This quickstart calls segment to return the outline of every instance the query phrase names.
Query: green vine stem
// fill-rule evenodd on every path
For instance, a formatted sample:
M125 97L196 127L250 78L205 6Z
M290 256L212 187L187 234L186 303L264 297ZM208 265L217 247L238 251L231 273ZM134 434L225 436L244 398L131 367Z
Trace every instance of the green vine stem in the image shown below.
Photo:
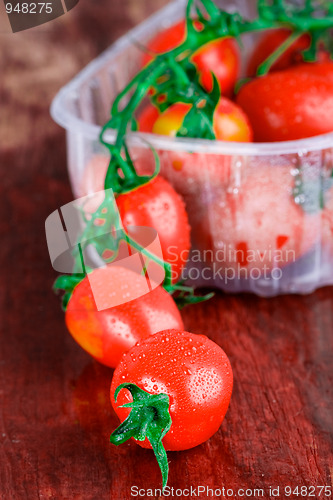
M112 189L116 195L133 190L150 181L159 171L158 157L155 151L156 170L152 176L138 176L126 143L126 136L129 130L135 130L137 126L134 118L136 110L153 88L154 94L151 98L154 105L162 112L175 102L184 102L191 105L191 110L185 115L183 126L187 136L197 138L215 139L213 127L213 117L220 95L217 82L213 74L214 85L211 93L207 93L200 83L198 73L190 58L199 47L213 40L225 37L233 37L239 40L242 34L284 27L291 29L292 34L259 68L259 75L266 74L274 62L295 41L305 33L309 33L312 39L311 48L303 53L306 61L315 61L319 43L322 43L331 54L333 49L330 34L333 24L333 3L327 0L322 0L319 7L315 0L306 0L303 7L296 6L285 0L257 0L258 17L253 20L244 19L239 13L229 13L218 8L212 0L189 0L186 9L186 37L183 43L167 53L157 55L153 61L143 68L117 96L112 106L110 120L103 126L99 141L110 151L110 161L105 180L105 189ZM108 213L104 226L97 230L95 222L112 206L113 200L106 199L89 221L80 239L81 243L74 251L75 265L72 277L60 277L55 284L55 289L65 289L64 302L68 301L72 290L79 278L85 275L82 271L82 252L88 244L92 244L101 256L105 249L111 248L116 256L120 240L123 239L146 256L164 267L166 276L164 286L170 293L178 295L180 305L188 297L189 303L207 299L205 297L197 298L180 284L176 287L171 284L171 267L143 248L121 229L121 225ZM109 129L117 130L115 142L111 144L105 137ZM110 236L115 227L119 233L117 239ZM194 21L202 23L199 30ZM106 224L110 230L107 236L105 230ZM124 99L128 103L121 108ZM163 102L158 98L164 96Z
M166 452L161 441L170 429L172 422L169 410L169 396L164 393L153 395L141 389L136 385L132 383L123 383L116 388L114 396L116 402L119 392L123 389L129 390L132 396L133 402L122 405L120 408L132 408L130 414L114 432L110 435L110 442L118 446L131 438L133 438L139 441L143 441L147 438L151 445L153 450L162 474L163 490L167 484L169 468Z
M285 52L288 49L301 37L305 34L302 32L294 32L287 38L288 39L284 42L259 66L257 72L257 76L262 76L266 75L274 64Z
M152 102L162 111L177 101L191 103L195 111L201 114L201 120L197 120L195 127L191 127L188 136L193 137L215 139L212 123L213 119L211 105L198 110L197 105L203 99L213 102L214 109L218 103L200 85L196 69L190 60L195 51L201 46L213 40L225 37L234 37L239 39L242 34L284 27L290 28L293 34L283 43L271 57L260 66L258 75L263 75L267 73L274 62L304 33L310 33L312 40L311 49L304 52L307 61L315 61L317 47L320 40L327 45L327 34L333 25L333 13L332 2L322 0L320 9L323 16L318 16L318 4L312 0L306 0L303 7L296 6L285 0L257 0L258 17L253 20L244 19L239 13L229 13L218 8L212 0L202 0L198 3L193 0L189 0L186 9L186 21L187 33L184 42L167 53L156 55L155 59L138 73L116 98L112 107L110 120L104 125L100 137L101 142L110 150L111 158L105 181L105 188L111 187L118 192L144 180L136 178L133 182L134 168L129 157L130 170L121 158L129 125L133 126L133 117L137 108L153 87L154 91ZM107 129L117 129L117 137L114 145L109 144L104 138ZM121 101L132 93L127 105L120 109ZM194 22L199 20L203 29L197 29ZM164 102L158 102L161 95L165 97ZM123 172L119 177L119 170ZM132 183L128 180L132 177Z

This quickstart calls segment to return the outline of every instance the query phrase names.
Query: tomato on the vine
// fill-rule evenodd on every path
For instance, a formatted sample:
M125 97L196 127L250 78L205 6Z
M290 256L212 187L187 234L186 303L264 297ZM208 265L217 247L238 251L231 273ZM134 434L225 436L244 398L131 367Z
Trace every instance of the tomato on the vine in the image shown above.
M108 280L111 276L115 292L124 295L124 304L98 311L96 305L93 293L88 277L84 278L74 289L66 310L65 319L68 330L79 345L98 361L110 367L117 367L122 355L132 347L136 342L157 332L162 328L183 328L183 323L178 309L172 297L160 286L142 296L128 302L127 294L130 288L140 287L147 289L146 277L120 266L112 265L108 272ZM95 280L105 280L102 268L93 271Z
M186 204L193 236L197 231L197 226L202 216L206 212L207 196L207 185L218 182L219 185L228 183L230 179L231 167L231 157L222 155L181 152L169 150L160 150L159 155L161 163L161 173L183 197ZM214 115L214 130L218 140L244 142L248 142L252 140L253 133L247 117L239 107L228 99L222 96ZM156 114L156 109L152 104L148 105L138 118L139 129L147 132L175 136L182 124L186 114L190 108L188 104L176 103L160 114ZM154 123L155 115L157 118Z
M214 73L219 83L222 95L231 96L238 76L240 64L239 59L239 51L236 41L232 38L221 38L210 42L202 46L195 52L191 58L192 62L196 65L201 77L201 83L208 92L212 91L213 81L211 72ZM148 52L144 54L143 61L144 66L153 59L151 53L159 54L166 52L181 44L185 39L185 21L182 20L157 34L147 45Z
M241 142L251 142L253 134L250 123L245 113L234 103L227 98L221 97L214 114L213 128L217 140ZM162 113L159 114L156 109L152 105L148 105L138 117L139 131L152 132L159 135L175 136L181 127L185 117L191 108L189 104L179 102L172 105Z
M249 59L247 73L250 76L256 76L258 67L284 43L288 39L291 34L290 30L286 28L276 29L264 34L259 41ZM286 69L298 63L303 61L302 54L303 51L310 48L311 42L311 38L309 34L304 34L299 38L287 49L284 52L271 67L270 72L278 71Z
M190 228L184 202L171 185L171 184L159 175L148 183L128 193L120 195L116 198L116 201L124 228L128 226L146 226L154 228L158 234L161 245L163 257L165 261L171 264L172 274L172 282L177 282L180 278L182 270L185 267L189 252L190 246Z
M243 86L237 97L237 103L245 112L249 118L254 132L254 139L258 142L269 142L295 140L315 136L333 131L333 79L324 77L323 67L316 65L307 64L300 68L296 67L257 78Z
M138 128L140 132L142 132L151 133L154 125L160 114L158 109L153 105L151 104L147 104L139 114L138 119Z
M227 356L219 346L203 335L197 335L175 329L162 331L137 344L124 356L114 372L110 394L113 408L123 423L111 436L111 443L120 444L132 436L143 448L153 448L161 468L164 482L167 478L167 461L164 449L169 450L185 450L196 446L208 440L219 428L227 411L232 391L233 381L232 370Z
M147 183L127 193L116 196L116 202L124 228L128 226L140 226L151 227L157 231L161 245L162 252L164 260L171 264L172 281L177 282L186 263L190 247L190 228L184 202L170 183L159 175ZM101 156L96 156L87 166L85 171L80 194L85 195L89 193L103 190L108 163L108 158ZM146 175L149 168L149 163L152 163L152 155L142 148L138 152L135 166L140 175Z

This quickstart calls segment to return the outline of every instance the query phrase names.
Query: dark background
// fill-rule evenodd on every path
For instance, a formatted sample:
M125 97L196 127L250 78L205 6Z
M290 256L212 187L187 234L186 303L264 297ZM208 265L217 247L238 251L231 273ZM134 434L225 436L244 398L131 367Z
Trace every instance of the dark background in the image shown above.
M44 222L49 214L72 199L66 168L65 134L50 118L49 105L56 92L86 64L118 37L167 1L161 0L82 0L71 12L44 26L16 34L10 33L7 16L0 17L0 103L1 235L0 254L2 274L1 281L0 406L0 498L5 500L44 499L129 499L131 485L154 488L160 486L160 474L152 453L129 443L117 448L109 444L109 435L118 423L109 403L109 386L113 372L93 361L76 345L66 330L60 305L51 288L56 275L50 264L45 241ZM332 448L333 410L332 336L333 330L333 289L325 288L309 296L289 296L267 300L248 295L226 296L219 294L209 303L185 309L184 320L187 329L196 333L204 333L221 345L229 356L234 370L235 386L230 408L219 432L205 444L187 452L169 453L171 486L177 488L204 485L214 488L264 488L267 499L269 486L331 485L333 468Z

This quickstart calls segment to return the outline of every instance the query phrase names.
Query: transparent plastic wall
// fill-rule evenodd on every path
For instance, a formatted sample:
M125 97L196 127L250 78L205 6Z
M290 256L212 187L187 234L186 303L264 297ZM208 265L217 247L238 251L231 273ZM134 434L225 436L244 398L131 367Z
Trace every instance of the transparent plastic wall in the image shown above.
M161 174L169 180L185 201L191 223L193 251L184 278L198 285L215 286L231 292L249 291L265 296L287 293L308 293L320 286L333 283L333 190L330 179L333 167L333 134L298 141L264 144L225 143L216 141L170 138L148 134L133 133L129 140L138 170L153 169L153 155L141 138L151 144L159 154L161 165ZM180 19L185 7L185 1L178 1L171 4L125 36L92 63L58 93L52 105L52 116L67 130L68 166L74 196L81 196L102 189L108 161L107 153L99 142L100 127L108 119L112 101L139 68L142 54L135 41L143 44L158 31ZM219 2L228 8L252 15L255 1ZM251 49L252 38L244 38L244 58ZM115 133L107 135L110 142L114 141Z

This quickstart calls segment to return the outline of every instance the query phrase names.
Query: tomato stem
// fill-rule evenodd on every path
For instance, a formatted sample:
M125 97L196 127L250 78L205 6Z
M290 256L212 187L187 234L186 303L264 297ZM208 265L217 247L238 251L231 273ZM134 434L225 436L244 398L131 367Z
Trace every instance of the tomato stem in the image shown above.
M125 137L129 124L133 123L133 117L136 110L151 88L155 91L152 101L162 112L175 102L186 102L192 105L193 111L188 116L188 122L195 123L190 128L184 127L188 136L192 137L214 139L212 107L199 110L195 116L195 105L199 97L208 99L209 95L200 84L195 66L191 62L191 57L199 47L211 41L225 37L233 37L240 39L241 34L277 28L290 28L293 32L289 39L280 46L278 50L259 67L259 75L265 74L278 57L296 40L304 33L310 33L314 42L310 50L303 53L308 60L315 60L314 52L317 39L323 40L333 25L333 11L332 2L322 2L319 6L314 0L306 0L304 6L291 5L285 0L257 0L258 17L250 20L245 19L238 13L229 13L218 8L212 0L202 0L198 2L188 0L186 11L186 36L184 42L168 52L160 54L134 77L131 81L117 96L111 109L111 119L104 125L100 138L101 142L110 150L111 158L105 181L105 188L112 187L116 193L133 189L146 181L136 175L134 166L129 155L123 158L122 151L125 146ZM104 137L108 129L117 129L115 144L111 144ZM125 97L129 98L127 103L120 111L120 104ZM199 31L195 25L195 20L199 20L203 27ZM157 100L162 94L166 97L162 103ZM119 168L123 175L119 174Z
M263 76L267 74L273 65L284 53L290 46L302 36L305 34L302 32L293 32L267 59L261 64L259 66L257 72L257 76Z
M132 408L130 414L110 436L110 442L118 446L131 438L133 438L139 441L143 441L147 438L151 445L153 450L162 474L163 490L167 484L169 470L167 456L162 440L170 429L172 422L169 410L169 395L162 393L155 395L149 393L143 390L133 383L123 383L116 388L114 396L116 402L119 393L122 389L126 389L130 391L133 401L118 407L121 408Z

